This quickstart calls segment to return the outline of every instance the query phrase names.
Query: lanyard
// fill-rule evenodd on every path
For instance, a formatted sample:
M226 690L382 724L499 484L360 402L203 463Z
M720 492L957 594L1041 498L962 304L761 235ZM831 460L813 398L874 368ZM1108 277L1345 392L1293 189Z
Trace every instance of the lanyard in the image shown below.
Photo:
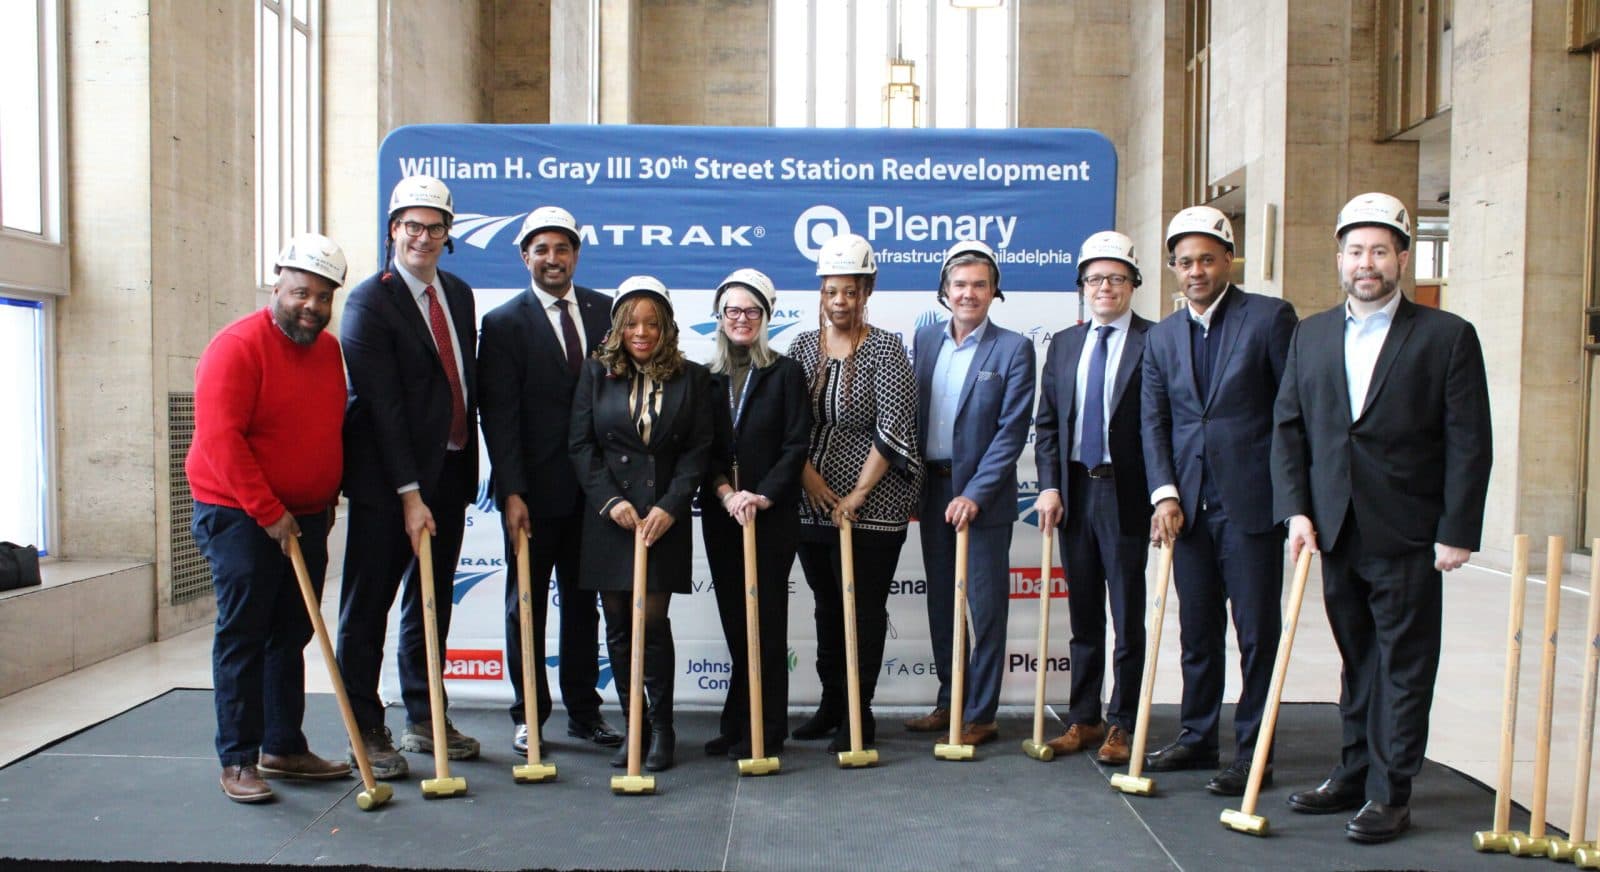
M735 398L733 394L733 382L730 374L729 387L729 401L733 416L733 428L737 431L755 374L755 369L753 366L746 376L744 384L739 396Z

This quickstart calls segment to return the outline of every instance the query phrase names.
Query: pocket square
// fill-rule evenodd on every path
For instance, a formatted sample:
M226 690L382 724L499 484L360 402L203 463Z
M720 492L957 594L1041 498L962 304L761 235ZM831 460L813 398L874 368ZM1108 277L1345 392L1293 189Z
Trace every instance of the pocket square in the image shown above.
M977 381L981 382L991 380L998 377L999 373L996 371L980 371L977 376Z

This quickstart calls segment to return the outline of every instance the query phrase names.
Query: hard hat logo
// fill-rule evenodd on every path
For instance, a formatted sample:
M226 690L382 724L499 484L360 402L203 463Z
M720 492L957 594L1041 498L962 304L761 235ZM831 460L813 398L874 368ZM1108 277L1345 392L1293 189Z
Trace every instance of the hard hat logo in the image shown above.
M1335 236L1341 239L1347 231L1358 226L1380 226L1389 228L1398 234L1403 248L1408 248L1411 240L1411 224L1407 207L1397 198L1381 192L1370 192L1351 199L1340 211L1337 221Z
M816 257L818 276L839 275L876 275L877 269L872 247L864 238L856 234L846 232L827 239L821 246Z
M748 288L770 318L777 300L777 293L774 283L764 272L751 268L741 268L729 274L718 286L715 293L712 310L714 315L719 311L724 294L729 288L736 287Z
M1176 214L1168 225L1166 240L1167 250L1171 251L1180 237L1194 233L1203 234L1218 239L1231 253L1234 248L1234 235L1232 225L1227 216L1218 209L1208 206L1194 206L1185 209Z
M653 297L664 306L667 318L671 318L673 312L669 290L659 279L648 275L636 275L629 277L619 284L611 306L611 315L614 319L622 304L626 299L639 295L647 295Z
M347 261L341 248L329 238L319 234L308 233L293 237L275 260L276 269L291 268L319 275L333 282L337 286L343 286L347 271Z
M419 207L436 209L443 213L447 224L453 220L454 215L452 195L448 187L441 181L430 176L414 175L402 179L392 191L389 206L390 219L398 212L407 208Z
M575 248L581 246L581 236L576 220L569 211L555 206L541 206L529 212L514 242L520 251L531 236L546 230L559 230L567 235Z

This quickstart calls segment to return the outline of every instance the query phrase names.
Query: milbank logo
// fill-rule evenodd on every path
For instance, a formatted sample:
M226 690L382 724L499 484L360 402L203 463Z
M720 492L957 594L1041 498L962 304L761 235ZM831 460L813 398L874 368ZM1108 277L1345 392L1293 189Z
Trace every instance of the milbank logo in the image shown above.
M800 253L812 262L817 261L822 246L836 236L851 232L849 222L842 212L831 205L819 204L805 209L796 220L793 233L796 246Z
M1009 653L1007 660L1007 672L1014 672L1037 673L1040 668L1040 658L1033 654L1023 653ZM1047 673L1052 672L1070 672L1070 657L1066 656L1048 657L1044 659L1044 669Z
M730 685L730 677L733 671L731 662L703 658L689 661L685 669L685 674L693 678L698 689L707 690L727 690Z
M1010 599L1018 599L1037 598L1040 591L1040 567L1011 567L1010 572ZM1059 567L1052 567L1050 585L1050 599L1068 598L1067 582L1064 570Z
M443 677L447 680L482 680L497 681L504 678L503 651L490 649L449 649L442 667Z
M711 225L695 224L682 227L659 224L634 224L608 223L582 225L579 229L580 243L585 246L608 245L619 247L629 245L672 247L691 246L714 247L751 247L753 239L765 237L766 229L760 225ZM450 231L452 237L480 249L486 249L505 228L515 226L520 229L520 222L528 213L524 212L509 216L495 216L472 213L459 213Z

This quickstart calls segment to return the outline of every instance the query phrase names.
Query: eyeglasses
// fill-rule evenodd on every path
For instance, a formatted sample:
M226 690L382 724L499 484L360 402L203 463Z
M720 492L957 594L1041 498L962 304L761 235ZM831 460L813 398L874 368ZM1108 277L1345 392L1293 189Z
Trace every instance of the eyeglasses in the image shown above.
M1169 260L1169 265L1173 267L1180 272L1188 272L1197 264L1206 269L1213 267L1220 260L1212 254L1206 254L1196 258L1188 258Z
M732 321L742 319L752 321L758 321L764 312L758 307L743 308L728 306L721 309L721 318Z
M1120 274L1105 275L1095 274L1084 277L1084 285L1091 288L1099 288L1104 284L1108 284L1115 289L1125 286L1129 280L1127 276Z
M448 231L447 225L439 223L425 225L421 223L407 220L401 223L402 228L407 236L414 238L421 236L425 230L430 239L442 239Z

